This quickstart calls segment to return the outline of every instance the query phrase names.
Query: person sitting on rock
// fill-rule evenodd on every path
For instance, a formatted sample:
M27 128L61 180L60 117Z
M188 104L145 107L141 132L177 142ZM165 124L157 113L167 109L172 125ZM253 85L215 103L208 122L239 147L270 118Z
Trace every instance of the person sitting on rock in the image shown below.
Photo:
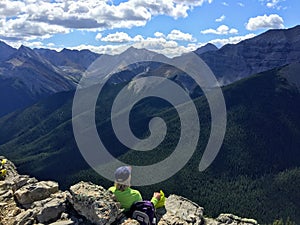
M114 186L109 188L109 189L115 196L117 200L121 203L121 207L124 208L125 212L129 211L133 203L143 200L141 195L139 191L131 188L131 183L130 185L131 179L131 167L129 166L123 166L118 168L115 172L115 182ZM155 191L151 200L151 201L155 207L159 201L161 197L161 194Z

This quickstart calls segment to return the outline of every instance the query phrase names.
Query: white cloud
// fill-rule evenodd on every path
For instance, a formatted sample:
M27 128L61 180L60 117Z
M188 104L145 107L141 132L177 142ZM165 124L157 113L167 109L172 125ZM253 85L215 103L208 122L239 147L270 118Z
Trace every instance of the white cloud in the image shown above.
M126 33L120 32L113 33L101 38L101 42L102 41L113 43L112 45L98 46L99 47L93 46L89 46L89 50L90 49L99 53L104 54L110 53L111 54L118 54L126 49L131 46L138 48L144 48L169 56L177 56L182 54L197 49L195 48L196 44L195 43L189 44L188 42L187 46L178 45L177 41L183 41L192 42L196 40L190 34L182 32L178 30L173 30L167 35L162 34L164 33L159 32L155 32L153 37L148 37L144 38L143 36L139 35L132 37Z
M231 28L231 30L228 26L224 25L219 26L217 29L212 29L212 28L205 30L201 31L202 34L213 34L222 35L233 34L237 34L238 32L238 30L234 28Z
M245 4L244 4L240 2L236 3L241 7L245 7Z
M50 47L55 47L55 44L53 43L48 43L47 46Z
M133 39L132 37L132 41L135 42L140 42L144 40L144 38L140 35L136 35Z
M81 50L88 49L94 52L101 54L106 54L113 55L122 53L124 51L130 47L130 46L125 44L115 45L99 45L101 46L86 45L82 44L82 45L71 47L69 49L77 50Z
M54 34L61 33L67 33L71 30L65 28L58 25L53 25L42 22L29 21L28 16L24 15L20 15L17 19L3 20L0 24L0 37L3 39L14 41L23 40L25 41L37 39L37 38L42 39L46 39L50 37Z
M284 0L259 0L269 8L273 8L279 10L283 8L280 4L280 3L286 1Z
M25 7L25 3L20 1L2 0L0 2L0 13L1 17L6 17L4 16L10 17L22 14L23 10Z
M151 50L161 50L169 48L174 48L178 47L178 43L174 41L169 41L163 38L155 38L149 37L139 42L135 43L133 46L137 48L145 48Z
M24 45L31 48L43 48L44 46L45 45L41 42L35 41L37 42L26 42L22 44Z
M168 41L162 38L152 38L151 37L144 39L142 42L130 44L106 45L95 46L91 45L81 45L69 48L71 49L75 49L79 50L88 49L94 52L101 54L108 54L112 55L119 54L123 52L127 49L132 46L136 48L146 48L149 50L166 55L166 56L173 57L178 56L184 53L190 52L196 50L201 45L193 44L186 46L180 46L174 41Z
M268 16L267 15L254 17L249 19L246 25L246 29L251 31L261 29L275 29L284 28L284 23L283 18L276 14L272 14Z
M222 15L222 16L216 19L215 21L217 22L221 22L225 20L226 16L224 15Z
M182 41L187 41L192 42L196 41L191 34L187 33L183 33L182 31L178 30L172 30L171 33L168 34L167 37L169 40Z
M107 0L95 0L91 1L81 0L57 0L53 1L47 0L0 0L0 29L2 30L0 34L1 38L6 40L21 39L25 40L43 37L41 38L49 37L58 33L66 33L73 29L81 29L93 31L99 31L117 28L129 28L141 26L145 26L154 16L165 15L176 19L182 17L187 17L190 10L195 7L199 7L205 3L211 3L213 0L127 0L116 5ZM18 24L18 26L11 27L11 24ZM25 31L28 27L28 32ZM45 33L48 33L47 37Z
M100 33L98 33L95 38L97 40L101 40L102 36L102 34Z
M117 33L107 35L106 37L101 38L101 41L107 42L118 43L127 43L132 41L133 40L127 33L121 32L115 32Z
M252 34L248 34L244 36L238 36L230 37L226 39L215 39L208 42L211 43L215 45L220 48L221 47L224 45L229 44L236 44L244 40L252 38L256 36L257 35L250 33Z
M156 37L165 37L165 35L163 33L159 32L155 32L154 35Z
M230 5L226 2L222 2L222 5L227 6L228 6Z

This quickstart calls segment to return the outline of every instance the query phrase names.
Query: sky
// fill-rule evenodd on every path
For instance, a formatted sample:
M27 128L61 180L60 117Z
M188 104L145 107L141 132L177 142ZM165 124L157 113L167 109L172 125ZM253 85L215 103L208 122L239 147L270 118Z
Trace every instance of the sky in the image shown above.
M234 44L262 33L269 29L290 28L300 24L300 18L299 14L300 0L0 0L0 39L13 47L18 48L21 44L33 48L47 48L59 51L65 48L82 50L86 49L103 54L119 54L131 46L138 48L144 48L173 57L196 49L208 43L214 44L219 48L226 44Z

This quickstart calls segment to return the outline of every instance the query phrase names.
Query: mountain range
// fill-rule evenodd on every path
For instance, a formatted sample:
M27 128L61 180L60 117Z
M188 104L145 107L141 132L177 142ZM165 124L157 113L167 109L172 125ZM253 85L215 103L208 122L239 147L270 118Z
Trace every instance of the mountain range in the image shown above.
M158 54L142 49L138 49L130 48L122 54L113 56L107 55L100 55L87 50L72 50L64 49L59 52L47 49L32 49L22 46L17 50L0 41L0 83L1 91L0 106L1 104L0 116L30 105L52 94L75 89L79 81L82 76L93 62L100 57L99 64L99 68L105 68L107 63L116 62L120 62L121 57L136 57L141 54L146 55L150 58L154 58ZM214 45L209 44L200 48L195 51L200 57L212 70L221 85L226 85L245 77L294 62L299 62L300 56L300 25L296 27L284 30L271 30L251 39L246 40L234 45L228 44L218 50ZM128 81L134 76L141 73L142 76L155 74L161 76L167 77L174 80L192 93L194 92L195 83L181 71L175 68L171 68L167 65L161 65L156 62L150 63L146 63L141 62L133 67L132 66L121 69L115 77L113 82L121 82ZM105 77L108 74L100 72L99 76Z
M15 50L1 41L0 46L0 80L1 92L0 103L1 107L0 130L0 154L10 158L18 167L20 172L32 175L40 179L49 179L58 181L63 189L81 180L92 181L108 187L112 184L94 172L83 159L77 147L72 128L72 106L76 85L87 69L96 59L101 72L99 76L105 78L105 62L115 63L117 71L104 87L103 92L98 98L96 110L96 123L99 134L105 145L113 149L111 154L130 164L146 164L157 162L171 154L178 141L180 134L180 119L176 111L169 103L156 98L148 98L136 105L131 112L130 122L133 133L141 138L149 135L148 123L152 117L162 117L168 128L165 140L153 151L140 153L124 147L114 134L110 118L110 114L112 103L118 93L134 76L163 76L175 81L190 92L198 111L201 128L200 139L195 153L185 167L173 177L159 184L141 188L142 195L150 197L153 190L162 188L168 193L180 194L204 206L208 216L215 216L224 211L235 213L245 217L255 217L262 223L268 223L280 218L289 218L300 224L299 209L300 196L298 191L300 184L300 121L299 117L300 109L300 26L285 30L271 30L254 38L218 49L211 44L195 51L210 67L222 86L227 109L227 128L225 138L219 154L211 166L201 174L198 170L198 165L209 137L211 122L209 106L206 98L194 88L193 80L185 80L186 74L172 66L153 62L143 62L123 67L119 60L128 57L138 58L140 53L149 58L156 57L157 53L131 48L122 54L114 56L104 55L99 58L97 54L87 51L78 51L64 50L60 52L44 49L30 49L23 46Z

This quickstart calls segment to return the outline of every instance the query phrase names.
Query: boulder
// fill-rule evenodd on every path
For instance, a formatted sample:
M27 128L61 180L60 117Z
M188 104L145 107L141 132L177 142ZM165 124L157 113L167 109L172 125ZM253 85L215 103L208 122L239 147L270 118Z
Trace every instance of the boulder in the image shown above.
M49 224L50 225L74 225L77 224L73 222L75 221L70 220L66 220L64 221L60 221Z
M71 194L68 199L76 211L87 219L93 223L97 225L101 225L110 224L116 221L121 216L122 212L120 208L120 203L116 201L116 200L113 194L102 187L91 183L83 182L74 185L70 187L70 192Z
M12 186L12 190L15 192L16 191L22 187L26 185L31 184L38 183L38 180L34 178L32 178L27 175L17 175L13 180L14 184Z
M242 218L234 215L232 214L220 214L216 219L219 223L220 224L230 224L235 225L233 224L246 225L258 225L257 221L253 219Z
M204 222L203 213L203 208L198 205L195 203L183 197L175 195L170 195L167 199L165 205L165 206L167 213L163 216L159 222L159 225L199 225L203 223Z
M30 225L34 223L34 219L35 215L33 210L31 209L27 209L29 210L23 211L17 215L14 219L14 221L13 225Z
M47 198L51 196L50 195L55 193L58 192L58 183L51 181L42 181L35 183L31 183L24 186L17 190L14 194L19 204L20 204L26 208L29 205L36 201L42 200Z
M119 225L140 225L140 223L136 220L132 219L128 219L126 220Z
M34 202L31 206L31 207L36 213L36 217L38 222L42 223L46 223L55 221L59 219L60 219L62 213L65 212L66 208L66 200L67 192L59 192L57 193L52 195L48 198L43 200Z

